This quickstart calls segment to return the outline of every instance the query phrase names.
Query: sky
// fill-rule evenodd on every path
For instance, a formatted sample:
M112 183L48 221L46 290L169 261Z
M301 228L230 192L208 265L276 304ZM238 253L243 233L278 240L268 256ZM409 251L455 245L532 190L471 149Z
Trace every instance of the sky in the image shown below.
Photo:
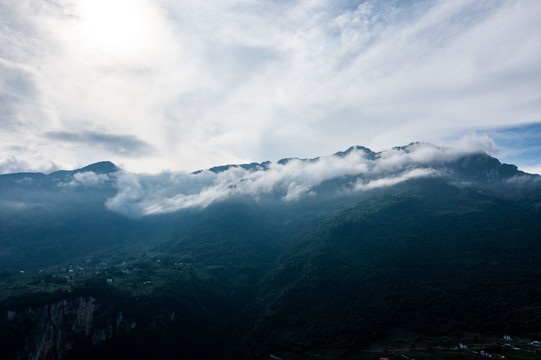
M378 151L418 141L459 148L477 148L530 172L541 173L541 2L537 0L414 0L410 1L232 0L1 0L0 5L0 173L78 168L94 162L108 160L131 172L192 171L222 164L274 161L287 157L312 157L331 154L356 144Z

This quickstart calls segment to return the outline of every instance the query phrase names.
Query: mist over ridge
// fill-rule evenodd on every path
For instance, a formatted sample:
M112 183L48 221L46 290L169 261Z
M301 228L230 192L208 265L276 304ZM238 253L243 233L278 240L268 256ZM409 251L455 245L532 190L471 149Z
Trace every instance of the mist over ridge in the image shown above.
M393 186L413 179L428 178L440 178L459 186L481 181L487 183L538 180L539 176L526 174L512 165L502 164L479 148L466 145L454 148L436 146L429 143L414 142L406 146L398 146L377 153L363 146L354 146L334 154L310 159L286 158L275 163L268 161L260 163L222 165L189 173L164 171L158 174L132 173L125 171L108 161L97 163L72 171L60 170L47 175L39 173L24 173L3 175L3 179L14 178L18 185L34 186L39 182L39 189L57 191L96 191L103 195L107 189L104 205L110 211L132 218L171 213L184 209L201 210L216 202L234 198L249 198L257 202L263 199L271 199L282 202L295 202L320 196L337 197ZM6 202L3 206L21 209L30 205L23 202Z
M219 166L191 173L179 172L163 172L159 174L139 174L126 172L107 162L95 164L71 172L59 171L49 175L55 177L64 173L66 177L56 181L54 185L60 189L94 188L108 184L115 188L116 193L105 201L107 209L126 216L136 218L148 215L169 213L184 209L202 209L217 201L233 198L249 197L257 201L264 197L272 197L285 202L318 196L323 192L331 196L340 196L395 185L411 179L427 177L452 177L458 175L460 168L453 168L453 163L462 159L462 169L468 166L468 159L479 157L489 162L483 166L496 167L502 166L497 160L474 148L445 148L426 143L412 143L376 153L365 147L355 146L328 156L323 156L311 159L287 158L274 163L269 162ZM479 169L494 171L483 175L488 180L496 180L500 175L493 169ZM324 186L328 181L341 179L330 188ZM454 182L465 181L463 177L457 177ZM523 175L514 168L513 175Z
M411 179L427 177L452 177L457 175L457 170L449 166L458 160L474 156L493 160L490 166L502 166L499 162L481 151L472 149L445 148L426 143L412 143L406 146L397 147L377 153L365 147L356 146L329 156L323 156L311 159L286 158L274 163L269 162L221 166L192 173L176 173L166 172L156 175L121 173L117 175L118 194L107 200L106 205L109 210L133 217L173 212L181 209L194 208L204 208L214 202L235 197L250 197L257 200L266 196L278 197L283 201L297 201L301 199L320 195L322 184L335 179L344 180L332 188L330 195L339 196L395 185ZM486 180L494 180L501 175L486 173ZM512 175L522 175L521 171ZM461 167L468 166L466 161ZM464 179L454 179L460 182Z

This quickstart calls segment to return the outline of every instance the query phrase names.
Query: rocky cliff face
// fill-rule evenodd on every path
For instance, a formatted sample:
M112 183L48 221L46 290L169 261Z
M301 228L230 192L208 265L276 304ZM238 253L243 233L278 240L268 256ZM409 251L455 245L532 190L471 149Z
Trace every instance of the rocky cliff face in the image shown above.
M23 359L44 360L65 358L71 349L79 342L90 342L94 345L100 344L116 335L126 334L136 327L136 322L125 318L122 312L113 306L100 304L92 297L80 297L72 300L65 300L35 308L30 308L21 313L16 311L7 311L6 318L11 328L24 336L24 349L18 358Z

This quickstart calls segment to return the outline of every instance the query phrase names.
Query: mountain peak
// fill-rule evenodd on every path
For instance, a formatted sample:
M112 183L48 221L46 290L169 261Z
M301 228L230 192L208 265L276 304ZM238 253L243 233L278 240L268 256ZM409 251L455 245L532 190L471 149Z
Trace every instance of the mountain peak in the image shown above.
M410 144L403 146L396 146L392 148L392 150L399 151L404 151L408 153L414 150L419 147L429 148L436 149L441 149L441 148L431 143L425 142L411 142Z
M74 171L80 172L87 171L91 171L95 173L109 173L117 171L121 169L118 167L113 163L109 161L102 161L100 162L94 163Z
M363 146L355 145L357 146L352 146L346 150L344 151L340 151L335 153L334 156L340 157L344 157L348 155L354 151L361 151L365 153L366 157L370 159L374 159L376 153L374 152L370 149Z
M72 170L59 170L54 172L48 175L55 177L68 175L77 173L86 172L93 172L97 174L106 174L115 172L122 169L119 168L113 163L109 161L103 161L101 162L97 162L78 169Z

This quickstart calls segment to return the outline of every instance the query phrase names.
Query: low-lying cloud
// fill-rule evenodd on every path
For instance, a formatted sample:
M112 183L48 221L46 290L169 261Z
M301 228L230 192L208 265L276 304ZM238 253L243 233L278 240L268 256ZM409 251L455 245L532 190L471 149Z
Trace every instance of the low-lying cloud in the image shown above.
M440 174L438 171L428 168L430 169L415 169L408 171L406 171L396 176L387 177L375 179L376 180L367 181L360 179L354 183L353 188L355 191L368 190L385 187L392 186L414 178L427 177L436 176Z
M88 187L96 187L107 183L113 180L108 174L98 174L92 171L85 171L83 172L79 172L74 174L69 181L58 184L59 187L74 188L81 186Z
M239 166L231 166L226 171L216 172L209 170L193 173L164 173L157 175L141 175L129 173L119 174L117 179L118 193L105 204L110 210L132 217L167 213L190 208L204 208L217 201L235 197L251 197L257 200L266 195L276 195L283 201L295 201L307 196L317 196L317 187L326 181L337 178L354 177L353 181L347 181L336 193L367 191L377 188L392 186L414 178L439 176L438 165L454 160L466 153L461 150L441 148L428 144L412 144L406 147L396 148L378 153L374 153L364 148L353 148L344 153L307 160L295 159L247 169Z

